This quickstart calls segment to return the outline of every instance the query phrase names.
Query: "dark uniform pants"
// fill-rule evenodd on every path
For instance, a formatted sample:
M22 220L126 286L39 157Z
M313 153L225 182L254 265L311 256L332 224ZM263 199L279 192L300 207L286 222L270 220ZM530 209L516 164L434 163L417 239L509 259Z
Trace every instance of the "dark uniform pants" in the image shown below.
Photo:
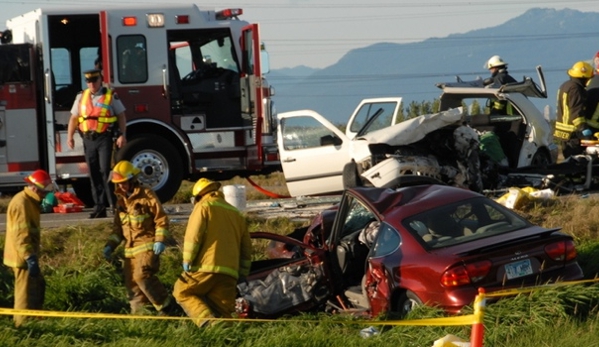
M571 140L565 141L561 141L562 154L565 159L571 156L576 155L583 154L585 151L585 147L581 146L580 144L580 140L577 138L572 138Z
M111 168L111 160L113 148L113 140L110 132L105 132L93 137L87 136L83 133L83 142L86 161L88 166L93 198L95 205L95 211L100 211L105 208L114 206L115 199L113 193L113 189L111 184L108 180Z
M29 275L29 271L27 269L19 268L13 268L15 277L14 290L14 309L29 310L27 309L38 310L42 309L45 296L46 283L42 275L40 274L34 277ZM15 326L21 326L25 320L25 316L15 315L14 318Z
M156 275L159 270L159 256L155 255L153 251L148 251L137 255L133 258L125 258L124 265L124 280L132 313L137 313L143 310L146 304L151 304L159 311L163 308L168 296L168 292Z

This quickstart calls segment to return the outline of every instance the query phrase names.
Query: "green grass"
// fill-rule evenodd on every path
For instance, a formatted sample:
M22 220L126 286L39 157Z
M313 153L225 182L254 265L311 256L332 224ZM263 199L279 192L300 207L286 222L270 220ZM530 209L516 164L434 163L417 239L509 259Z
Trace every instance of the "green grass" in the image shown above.
M453 334L465 340L470 338L471 326L394 326L392 321L377 320L357 322L353 317L321 314L305 314L269 322L246 322L200 330L188 320L153 320L147 319L125 320L108 319L48 318L28 321L22 328L14 328L10 316L0 316L0 346L141 346L145 347L228 346L268 347L273 346L393 346L397 347L432 346L434 341L448 334ZM107 262L102 256L102 248L110 232L110 223L100 223L43 230L41 266L47 282L45 310L80 312L127 313L129 309L121 276L118 258L122 256L122 248L116 249L114 262ZM502 299L487 306L485 312L485 346L503 347L564 346L599 346L599 284L554 287ZM547 227L561 226L576 239L579 253L579 261L588 279L599 274L599 200L592 198L567 197L551 202L531 203L517 211L534 222ZM181 246L185 225L174 222L171 227L173 238L161 260L160 278L170 291L181 270ZM264 220L248 218L249 231L267 231L285 234L306 224L282 218ZM13 275L9 268L0 267L0 307L12 307ZM421 307L412 312L407 319L418 319L443 317L443 312L429 307ZM381 333L368 339L359 337L360 330L374 323ZM464 314L472 313L472 307L465 307ZM4 248L4 234L0 238L0 248ZM184 318L180 310L175 313ZM263 186L273 186L272 182Z

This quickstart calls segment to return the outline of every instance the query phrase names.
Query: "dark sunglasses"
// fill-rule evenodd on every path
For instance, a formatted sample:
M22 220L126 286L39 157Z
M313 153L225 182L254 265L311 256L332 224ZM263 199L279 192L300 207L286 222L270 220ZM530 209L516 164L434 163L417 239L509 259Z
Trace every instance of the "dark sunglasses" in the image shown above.
M86 83L96 83L94 82L98 81L99 77L92 77L90 78L85 78Z

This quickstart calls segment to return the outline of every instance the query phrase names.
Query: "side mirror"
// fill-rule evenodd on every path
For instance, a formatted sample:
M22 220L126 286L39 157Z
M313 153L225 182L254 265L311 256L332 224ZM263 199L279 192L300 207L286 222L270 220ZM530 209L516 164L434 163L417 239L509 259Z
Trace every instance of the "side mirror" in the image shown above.
M334 135L325 135L320 138L320 145L322 146L326 146L330 145L339 146L343 143L341 139L338 137Z
M7 44L12 42L12 31L7 29L7 30L4 31L0 33L0 42L3 44Z

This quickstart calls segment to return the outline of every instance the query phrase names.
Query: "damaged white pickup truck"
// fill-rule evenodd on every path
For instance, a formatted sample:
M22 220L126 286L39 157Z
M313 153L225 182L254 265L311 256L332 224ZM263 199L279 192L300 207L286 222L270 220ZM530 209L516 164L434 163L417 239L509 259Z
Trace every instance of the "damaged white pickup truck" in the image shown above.
M548 98L541 68L537 67L540 86L527 76L521 82L498 86L483 86L481 80L465 82L458 78L457 82L436 84L442 91L440 98L440 112L421 116L399 122L401 98L364 99L352 114L344 133L318 113L310 110L302 110L283 113L278 116L278 144L281 162L289 192L293 196L320 195L341 192L345 188L359 186L394 187L414 179L447 184L479 191L501 187L504 179L499 173L505 170L555 164L557 157L557 146L553 143L552 128L548 120L529 98Z

